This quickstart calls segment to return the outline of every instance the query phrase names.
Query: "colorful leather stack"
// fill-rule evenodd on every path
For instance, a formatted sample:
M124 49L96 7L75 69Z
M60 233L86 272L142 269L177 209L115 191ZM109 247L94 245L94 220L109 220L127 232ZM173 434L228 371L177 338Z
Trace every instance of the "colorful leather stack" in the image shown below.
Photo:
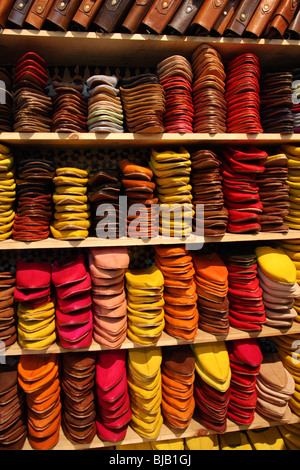
M15 215L16 186L15 175L15 160L9 148L1 144L0 147L0 224L0 239L7 239L11 237L12 233Z
M26 406L25 395L21 387L18 382L18 357L6 357L5 363L0 363L0 450L22 450L27 434Z
M286 448L286 450L299 450L300 448L300 427L299 423L294 423L296 424L287 424L278 426L278 431L282 437L284 441Z
M87 121L88 131L97 133L102 132L112 132L117 133L124 132L124 121L123 110L118 87L118 80L116 76L98 75L93 75L87 79L87 84L89 88L88 112Z
M47 355L21 355L18 364L18 381L26 396L27 413L28 440L34 450L50 450L57 444L60 435L61 415L62 405L60 395L61 390L60 381L60 354L49 354Z
M156 72L165 94L166 108L163 117L163 122L166 133L193 133L194 107L192 96L192 91L193 71L190 63L185 57L178 55L173 55L161 61L157 66Z
M164 132L163 117L165 110L165 98L163 89L156 74L150 73L146 73L127 78L123 78L120 82L120 95L124 113L126 128L128 132L134 133L155 134Z
M191 59L192 69L194 77L192 85L192 92L194 107L194 117L193 128L195 133L206 133L213 134L226 132L226 122L227 104L225 98L225 84L226 76L224 67L221 56L214 48L207 44L203 44L194 51Z
M194 389L195 371L195 357L189 345L184 346L163 348L162 352L162 364L161 368L162 382L162 413L164 418L164 422L173 429L183 431L189 424L193 416L195 407Z
M295 267L296 271L296 281L300 286L300 257L298 254L300 250L300 246L298 242L298 240L287 240L279 244L279 245L286 253L292 261ZM297 317L294 318L294 321L300 322L300 296L294 299L293 309L295 309L297 313Z
M14 223L12 231L12 235L15 240L26 241L36 241L48 238L50 234L50 224L52 216L52 208L53 178L55 174L55 168L53 162L49 159L39 159L33 158L21 160L18 164L17 189L17 206Z
M294 299L300 296L300 288L296 281L296 269L293 262L283 249L279 247L262 246L256 248L256 253L258 265L258 273L260 286L263 291L263 299L265 307L266 319L266 325L281 328L286 328L290 327L297 316L297 312L293 307Z
M25 262L21 260L17 260L16 269L16 284L14 292L14 298L18 305L17 309L18 321L17 329L18 333L18 342L23 349L43 350L55 342L57 336L56 329L55 310L52 298L51 279L51 262Z
M205 331L215 334L226 334L229 330L229 313L228 290L228 271L226 266L219 254L215 252L203 254L201 252L193 253L193 261L195 272L194 278L196 285L196 290L198 297L197 301L199 316L199 328Z
M85 85L80 81L75 83L61 82L54 80L52 84L55 94L53 98L53 111L51 123L51 132L87 132L87 107L86 100L82 93Z
M158 151L152 148L149 165L155 177L156 189L157 189L160 214L159 233L164 236L175 237L187 237L192 231L192 223L194 212L192 202L192 187L190 183L191 169L191 161L189 152L181 147L176 151L172 150Z
M250 338L231 341L228 345L228 349L230 360L231 375L230 388L230 398L227 415L229 419L236 423L244 425L248 425L253 423L257 401L256 382L263 358L260 348L255 338Z
M279 357L276 353L264 353L264 357L261 365L259 374L257 377L256 385L257 399L256 412L268 420L284 422L288 423L290 421L292 413L288 403L295 390L295 381L291 374L287 371Z
M226 69L226 88L225 97L227 104L227 113L226 124L228 133L242 133L255 134L263 132L260 116L260 80L261 74L259 61L255 54L251 53L245 53L228 62Z
M17 324L16 309L14 301L14 292L16 280L15 272L9 270L7 271L4 270L0 272L0 344L2 344L1 341L4 342L6 348L15 343L17 339Z
M127 247L113 247L111 248L91 248L89 252L89 271L91 276L92 286L92 291L91 295L92 299L93 319L93 337L96 342L110 348L114 349L120 347L125 340L127 335L127 303L125 291L125 271L129 266L130 260Z
M97 405L96 406L96 419L97 435L102 441L117 442L125 438L127 430L132 414L130 407L129 391L127 381L126 358L127 353L125 349L115 351L99 351L98 354L96 364L95 388Z
M187 340L193 340L197 334L199 316L197 308L197 301L196 284L194 280L194 268L191 254L186 250L184 246L178 246L155 246L155 262L164 276L164 302L165 331L175 338Z
M63 348L70 349L76 349L90 346L92 341L93 319L91 293L91 278L89 273L86 269L84 255L80 253L76 256L54 261L52 268L52 281L56 290L56 319L58 336L60 344Z
M82 169L70 167L56 168L56 175L53 179L54 186L53 201L55 206L54 215L54 219L51 223L50 228L53 237L59 239L83 239L88 236L91 223L89 219L89 212L90 206L87 195L88 171Z
M47 95L46 88L48 83L47 68L46 62L38 55L33 52L28 52L16 63L15 74L13 87L14 109L14 121L13 130L16 132L50 132L51 125L52 103L51 98Z
M300 148L295 145L284 144L280 147L280 151L282 151L286 156L288 160L287 164L288 168L288 174L287 183L290 189L289 194L289 211L288 215L285 215L285 222L287 226L291 229L299 230L300 228L299 218L300 212L300 200L299 196L300 180Z
M266 320L265 309L263 298L263 291L259 284L257 259L254 251L248 249L243 248L232 250L231 254L223 254L228 271L229 290L228 294L229 306L229 321L231 326L240 330L247 331L260 331Z
M119 167L122 173L121 180L123 189L127 198L127 235L132 238L155 238L158 234L158 211L151 209L159 202L155 195L156 184L153 180L153 171L149 168L134 164L127 160L120 160ZM137 215L139 211L138 206L134 206L131 210L130 207L138 204L143 205L139 208L141 212Z
M201 150L192 151L191 155L192 169L191 180L190 180L192 187L193 203L196 209L198 204L203 205L204 215L204 236L222 236L226 231L228 219L228 212L224 204L224 198L222 186L222 178L220 172L221 163L217 155L210 150ZM193 231L197 234L197 225L194 217L193 224ZM202 226L200 228L202 232Z
M211 429L219 433L225 432L227 427L227 413L229 400L231 373L229 356L225 342L221 341L216 343L205 343L191 346L195 356L195 365L196 373L194 386L195 390L195 400L196 402L195 415L206 428Z
M222 183L225 203L229 216L227 231L231 233L252 233L258 232L262 229L259 223L259 215L262 211L263 207L259 197L259 189L256 179L256 175L263 174L265 169L264 164L268 156L266 152L251 145L241 150L228 146L224 146L222 157Z
M164 288L164 281L163 274L154 263L151 267L127 270L125 274L127 297L128 328L127 333L128 338L135 343L149 346L155 344L160 338L165 325L164 310L165 303L163 294Z
M63 405L62 412L62 428L66 437L72 442L83 444L90 443L96 434L96 417L95 394L94 390L95 384L96 352L72 352L62 354L61 375L62 401Z
M259 216L259 224L260 222L262 232L279 232L284 233L288 232L289 228L284 222L284 218L288 217L290 204L289 201L289 192L293 192L286 181L288 177L288 167L287 169L288 160L285 154L282 153L278 154L273 154L269 155L265 163L265 170L263 174L255 176L259 189L259 196L263 207L262 212Z
M163 418L161 410L162 396L162 377L161 373L162 355L162 349L149 347L145 348L128 350L128 383L132 416L130 426L137 434L143 438L154 440L158 437L163 423Z
M11 73L3 67L0 67L0 98L1 96L0 105L0 132L13 132L13 102L12 87L13 81Z

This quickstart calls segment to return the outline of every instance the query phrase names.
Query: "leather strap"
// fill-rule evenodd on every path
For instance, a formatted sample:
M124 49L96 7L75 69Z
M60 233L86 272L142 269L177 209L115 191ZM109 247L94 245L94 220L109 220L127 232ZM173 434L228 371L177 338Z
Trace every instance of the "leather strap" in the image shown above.
M284 34L290 23L293 19L298 7L300 4L300 0L282 0L276 10L273 17L267 27L265 34L266 39L278 38L282 38Z
M8 21L20 27L22 27L25 21L27 15L32 5L34 0L16 0L8 18Z
M94 23L98 28L101 31L109 33L115 31L121 24L125 18L129 11L132 5L134 0L105 0L95 18Z
M261 36L272 16L274 12L278 6L281 0L262 0L259 6L252 17L248 26L245 32L247 36L254 37L256 38Z
M59 30L67 31L68 27L72 20L74 15L78 9L80 4L82 0L55 0L53 6L50 11L47 17L47 21L48 21L56 25Z
M87 30L92 23L101 6L103 2L103 0L82 0L82 1L77 11L74 16L72 21L83 27L83 28Z
M15 0L2 0L0 3L0 32L2 32L5 27L6 27L9 14L13 7Z
M236 11L237 8L240 2L240 0L229 0L226 4L217 20L216 21L212 29L212 30L215 34L219 36L223 36L224 32Z
M298 11L294 17L293 21L291 22L286 31L284 35L284 38L287 39L299 39L300 37L300 9L298 6Z
M26 18L25 23L27 23L35 28L39 30L41 29L45 21L48 14L54 3L54 0L34 0L34 1L30 10Z
M143 27L146 32L161 34L165 28L168 24L168 23L179 7L181 3L181 0L155 0L152 6L146 15L142 22Z
M149 9L153 5L154 0L135 0L135 1L129 12L127 16L123 22L122 27L126 32L133 34L138 32L142 21Z
M246 28L250 21L253 14L260 2L259 0L242 0L231 20L228 25L223 35L229 37L231 36L240 37L244 32Z
M168 25L168 32L171 34L179 34L184 35L188 30L192 22L199 10L204 0L184 0L175 14Z
M198 35L205 34L210 32L215 22L221 14L223 7L225 7L229 0L205 0L194 19L190 27L191 32Z

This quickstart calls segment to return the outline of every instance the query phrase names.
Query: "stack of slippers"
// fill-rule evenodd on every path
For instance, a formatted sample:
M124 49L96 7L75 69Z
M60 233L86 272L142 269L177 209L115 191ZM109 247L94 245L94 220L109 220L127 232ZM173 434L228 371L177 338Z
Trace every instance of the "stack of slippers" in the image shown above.
M194 115L193 130L197 133L207 133L211 134L222 133L226 133L226 122L227 104L225 98L225 84L226 76L224 66L220 54L211 46L207 44L202 44L193 52L191 60L193 75L192 92L194 107Z
M91 225L89 214L90 205L88 199L87 191L88 179L88 171L82 169L70 167L65 167L61 168L57 168L55 176L53 179L54 187L53 199L54 207L54 217L50 225L51 232L54 238L61 239L85 239L89 234L89 229Z
M161 377L162 385L162 404L161 408L165 424L178 431L182 431L187 428L193 416L195 408L194 388L195 372L195 357L189 345L184 346L163 348L162 353Z
M191 254L181 245L167 246L155 246L155 262L164 276L164 299L165 303L164 307L165 315L165 331L172 336L178 339L191 340L195 338L198 328L199 316L197 306L197 301L196 284L194 280L194 268Z
M246 432L248 439L252 446L253 450L288 450L285 442L279 430L280 426L272 426L268 428L256 429L247 430Z
M0 146L0 225L0 240L11 238L15 216L16 187L15 170L15 159L10 149L2 144Z
M201 149L191 152L192 171L190 180L192 188L193 204L196 208L198 204L203 205L204 217L204 236L215 236L219 237L225 234L228 220L228 212L224 204L224 198L222 186L222 177L220 171L221 163L217 155L213 151ZM193 223L193 232L197 234L197 222Z
M164 150L158 151L152 148L150 157L149 166L154 173L160 213L159 226L159 231L160 235L170 237L188 237L192 231L192 224L194 212L192 201L192 188L190 181L192 168L191 164L190 153L182 147L177 150Z
M269 154L251 145L245 148L239 149L228 146L224 147L222 155L222 182L225 205L228 211L229 218L228 219L227 231L231 233L256 233L260 231L261 227L259 221L259 216L262 212L263 207L259 195L259 188L255 176L264 173L265 169L264 164Z
M6 358L5 364L0 363L0 450L22 450L27 436L26 404L24 392L18 382L18 357L11 356Z
M279 433L283 440L286 447L287 448L282 450L299 450L300 448L300 427L299 423L294 423L296 424L284 424L277 427Z
M19 345L24 349L43 350L55 342L57 337L56 326L55 310L52 298L51 273L51 262L34 262L17 260L16 269L16 283L14 291L14 299L18 304L17 309L18 321L17 328Z
M13 78L11 73L4 67L0 67L0 96L4 98L2 98L0 104L0 116L1 114L0 123L0 132L13 132L13 97L12 92Z
M115 239L119 237L119 197L121 193L121 184L118 170L110 169L95 171L89 175L88 186L88 195L89 203L91 207L90 211L86 214L91 220L91 227L93 231L98 238L106 238ZM108 216L106 215L105 208L108 212Z
M299 240L287 240L279 244L288 255L292 261L295 267L296 271L296 281L299 286L300 282L300 258L298 255L300 248L298 241ZM296 297L294 300L294 304L293 307L296 311L297 313L297 317L293 320L299 323L300 321L300 297Z
M118 350L114 351L99 351L97 356L96 363L95 388L96 400L96 423L97 435L102 441L117 442L125 438L132 415L130 404L129 388L127 383L128 373L126 367L126 358L127 354L126 350Z
M100 75L93 75L87 79L87 85L89 89L88 111L87 122L88 130L89 132L104 133L109 132L120 133L124 132L124 115L121 100L119 95L118 80L116 76Z
M195 273L194 278L196 285L196 290L198 298L197 303L199 315L199 328L210 333L223 335L229 333L229 312L228 289L228 271L226 265L217 252L202 254L198 252L193 254L193 262Z
M248 331L260 331L266 320L265 309L263 298L263 291L259 284L257 259L254 250L247 250L243 248L240 250L234 250L229 254L224 253L224 257L228 272L228 278L229 286L228 290L229 310L229 318L230 326L239 330Z
M193 71L190 63L185 57L178 55L173 55L161 61L157 66L156 72L165 95L165 112L163 116L163 121L165 132L174 133L193 133L194 108L192 96L192 91Z
M261 103L260 116L262 128L265 133L273 133L290 134L294 132L294 115L292 110L293 106L292 92L293 76L292 72L269 72L262 75L261 80L260 99Z
M152 73L144 73L127 78L123 78L120 82L120 95L125 118L126 130L131 133L154 134L164 133L163 117L165 112L165 99L163 87L159 82L157 75Z
M257 413L264 417L269 421L289 422L292 414L291 409L289 406L289 401L294 393L295 389L295 382L293 377L285 368L277 353L265 353L256 382L257 402L256 409Z
M284 250L280 247L261 246L256 248L256 253L258 265L258 270L259 284L263 291L263 299L265 307L266 320L264 324L278 328L289 328L293 323L294 319L298 316L297 311L293 308L295 299L300 296L300 288L296 280L296 269L292 260Z
M55 447L58 442L60 433L62 406L61 398L60 371L60 354L46 354L44 355L22 355L19 360L18 367L18 381L26 396L27 414L28 440L33 449L38 450L49 450Z
M29 159L23 159L18 162L17 189L17 205L13 228L12 235L15 240L26 241L36 241L48 238L50 234L50 224L53 210L52 206L53 178L55 174L55 168L53 162L49 159L41 159L31 158Z
M96 434L96 415L95 394L94 390L95 386L96 352L72 352L62 354L61 375L62 401L62 428L65 435L71 442L82 444L90 443Z
M149 168L134 164L127 160L120 160L119 167L121 171L121 181L124 193L127 198L127 235L131 238L154 238L158 236L158 211L153 210L154 205L158 203L158 200L155 196L155 191L156 185L153 179L153 171ZM142 205L139 210L137 205ZM131 206L134 206L131 210Z
M16 132L50 132L51 126L52 104L52 99L47 95L46 88L48 84L47 67L46 62L37 54L33 52L28 52L18 60L15 69L15 73L13 87L14 111L14 121L13 130Z
M229 356L225 341L221 341L217 343L205 343L191 346L195 357L195 368L196 372L194 385L195 393L195 417L207 428L219 433L225 432L227 427L227 414L229 402L231 373Z
M128 324L127 335L130 340L135 343L144 346L150 346L156 344L160 338L165 326L164 309L165 302L163 293L164 289L164 278L160 269L154 263L152 266L144 268L129 269L125 272L127 299L127 314Z
M125 289L125 271L129 266L130 260L127 247L112 247L110 248L91 248L89 252L89 257L88 262L92 285L91 298L92 296L93 322L93 337L96 342L104 346L114 349L120 347L127 337L127 303Z
M15 272L11 270L6 271L1 269L0 274L0 343L3 342L6 348L15 343L17 339L17 323L16 308L14 300L14 292L16 281L16 276Z
M286 181L290 189L288 202L286 202L286 206L289 210L287 215L285 215L285 222L287 226L291 229L299 230L300 228L299 218L300 214L300 200L299 196L300 180L300 150L299 146L287 144L285 144L280 147L280 151L282 151L287 158L288 175Z
M91 293L91 277L85 266L85 261L83 253L80 253L76 256L54 261L52 268L52 281L55 287L56 295L56 320L58 337L61 347L68 349L76 349L90 346L92 342L93 320Z
M258 342L255 338L250 338L231 341L228 345L228 349L230 361L231 374L230 391L230 398L227 415L230 420L238 424L244 425L248 425L252 423L254 419L257 400L256 382L260 369L263 358Z
M288 173L288 157L283 153L278 154L270 154L265 162L265 170L263 174L255 176L259 189L259 196L263 207L262 212L259 216L259 224L260 222L262 232L274 232L287 233L289 229L283 218L288 217L290 204L289 201L289 193L293 194L297 186L297 185L287 183Z
M130 404L132 415L130 426L139 436L146 440L155 440L159 435L163 421L163 417L161 409L162 401L162 375L161 371L162 357L162 352L161 348L151 347L128 350L128 359L127 363L128 371L128 383L130 400Z
M228 62L226 69L226 88L225 97L227 105L227 113L226 124L228 133L241 133L254 134L263 133L263 129L260 116L260 81L261 73L259 60L255 54L251 53L245 53Z
M71 83L53 80L52 84L55 94L53 97L53 112L51 122L51 132L77 132L79 133L87 131L87 106L85 97L83 95L84 84L80 81Z

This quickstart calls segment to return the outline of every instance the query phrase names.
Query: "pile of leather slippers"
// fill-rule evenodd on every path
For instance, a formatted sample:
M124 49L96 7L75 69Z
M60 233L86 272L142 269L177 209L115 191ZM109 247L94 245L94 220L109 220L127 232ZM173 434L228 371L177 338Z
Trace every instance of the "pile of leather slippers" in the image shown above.
M128 350L128 383L131 407L132 415L130 426L137 434L143 438L155 440L159 435L163 422L163 418L161 410L162 394L162 378L161 374L162 354L161 348L156 348L148 347L144 348Z
M11 345L14 344L17 339L17 324L16 309L14 299L14 292L16 281L16 277L15 272L9 270L5 271L3 268L3 271L0 271L0 342L2 341L6 348Z
M172 428L178 430L184 430L188 425L193 417L195 406L194 390L195 370L195 357L189 345L184 346L164 348L162 352L162 364L161 368L162 382L162 413L164 417L164 422Z
M287 240L281 243L278 245L282 248L292 261L295 267L296 271L296 281L299 286L300 280L300 258L298 254L299 252L299 245L298 240ZM294 300L293 309L295 309L297 313L297 315L294 319L294 321L300 322L300 296L296 296Z
M95 421L96 417L95 392L94 393L95 382L96 352L86 352L82 353L72 352L62 354L61 373L62 403L63 403L62 412L62 428L65 435L70 441L81 444L89 443L94 437L96 433L96 425Z
M19 303L17 307L18 323L17 327L18 335L18 341L21 347L25 349L34 349L41 350L46 348L55 342L57 336L56 329L56 321L54 304L52 299L51 282L51 262L26 262L21 260L17 260L16 269L16 284L14 292L14 300Z
M91 248L89 252L89 269L92 285L93 325L93 337L96 342L104 346L114 349L120 347L126 338L127 334L127 303L125 291L125 271L128 267L130 261L127 247L114 247L112 248Z
M84 88L83 82L79 81L75 83L61 82L53 79L52 84L55 94L53 98L53 113L51 123L51 132L87 132L87 109L86 100L82 93Z
M10 149L4 145L0 145L0 239L6 239L11 237L14 223L15 213L16 188L15 171L14 167L15 159Z
M19 360L18 367L18 382L25 393L27 406L27 416L28 440L34 450L50 450L57 444L60 434L62 404L60 394L61 390L59 374L60 372L60 354L49 354L47 355L22 355Z
M32 52L28 52L17 61L13 86L14 110L14 123L13 128L15 132L50 132L51 125L52 105L52 99L47 95L46 88L48 84L47 67L46 63L42 57Z
M55 287L56 293L56 316L58 337L60 344L63 348L74 349L84 347L88 347L92 341L93 319L91 293L91 280L90 275L86 268L83 254L80 252L77 256L54 261L52 268L52 281Z
M233 421L239 424L243 424L247 425L253 423L257 401L256 382L263 358L260 348L255 338L248 339L234 340L228 344L228 348L230 360L231 373L230 392L230 399L228 407L228 418Z
M287 158L288 175L286 181L289 187L289 198L286 204L289 211L287 215L285 215L285 222L287 226L291 229L299 230L300 226L299 220L300 210L300 200L299 196L300 180L300 148L297 146L287 144L280 146L280 150L284 153Z
M59 239L83 239L88 236L91 223L89 217L89 204L87 192L88 176L88 172L82 169L70 167L65 167L61 168L57 168L55 177L53 178L54 188L53 198L54 208L54 219L51 223L50 228L53 237Z
M164 286L164 281L163 274L154 263L150 268L128 269L125 274L127 297L127 312L128 324L127 335L130 340L140 345L151 345L156 343L160 338L165 326L164 309L165 302L163 294Z
M0 450L21 450L25 442L27 435L26 404L25 395L18 381L18 357L7 356L5 364L0 363Z
M165 331L170 335L179 339L189 340L193 340L197 334L199 316L197 308L197 301L196 284L194 280L194 268L191 254L186 250L184 246L155 246L155 262L161 271L164 277L164 289Z
M95 389L97 400L97 410L96 419L97 435L101 440L111 442L116 442L125 438L128 426L132 416L127 379L126 358L127 354L126 350L120 350L116 351L99 351L96 363Z
M191 346L195 357L195 367L196 373L194 386L195 388L195 399L196 403L195 414L203 425L208 428L220 433L225 432L227 425L227 413L229 401L229 393L231 373L229 356L225 341L215 343L204 343Z
M300 425L297 423L293 424L282 424L282 425L278 427L278 431L283 440L286 447L282 450L299 450L300 432Z
M119 95L118 80L116 76L98 75L94 75L87 79L87 85L89 89L88 111L87 124L89 132L113 132L117 133L124 132L124 115L121 100Z

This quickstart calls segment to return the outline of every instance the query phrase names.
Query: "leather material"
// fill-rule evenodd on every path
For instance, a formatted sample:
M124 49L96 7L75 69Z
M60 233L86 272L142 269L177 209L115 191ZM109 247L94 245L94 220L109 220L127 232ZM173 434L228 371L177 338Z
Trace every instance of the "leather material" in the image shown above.
M24 25L28 12L29 12L34 0L16 0L10 13L8 19L9 22L20 27Z
M100 31L108 33L113 32L120 26L128 13L130 9L133 4L133 0L105 0L98 13L94 20L94 24L98 27Z
M299 39L300 37L300 10L298 6L298 10L293 19L289 25L284 35L284 38L289 39Z
M3 29L5 29L10 12L12 9L14 4L14 0L2 0L0 4L0 31L2 32Z
M99 10L103 2L103 0L83 0L74 16L72 21L77 24L84 28L86 30L88 30Z
M34 0L34 2L26 18L25 23L26 24L27 23L35 28L39 30L41 29L46 19L48 14L52 7L54 3L54 0Z
M50 11L47 16L47 20L54 24L60 30L67 31L72 19L78 8L82 0L64 0L64 3L60 0L55 0L55 1Z
M236 11L237 8L240 2L240 0L229 0L226 4L218 18L215 23L212 29L213 36L214 35L219 36L223 36L224 32Z
M235 36L240 37L244 32L251 19L251 18L259 4L259 0L242 0L227 27L224 33L224 36Z
M155 1L146 15L142 22L143 29L151 33L161 34L168 24L170 20L176 12L180 5L182 0L155 0Z
M122 24L122 29L127 32L131 34L137 33L140 29L141 23L144 17L155 0L135 0L134 4L132 5L130 10Z
M168 25L168 32L171 34L179 34L183 35L188 33L189 27L197 14L204 0L184 0L172 18Z
M278 38L282 38L288 26L292 21L298 7L300 3L299 0L283 0L279 5L275 11L273 16L266 29L265 34L266 39Z
M261 37L274 12L278 6L281 0L262 0L260 4L251 19L249 24L246 29L245 34L251 37Z
M215 22L221 14L223 9L229 1L227 0L205 0L195 17L190 27L191 34L201 35L202 34L208 34L211 30Z

